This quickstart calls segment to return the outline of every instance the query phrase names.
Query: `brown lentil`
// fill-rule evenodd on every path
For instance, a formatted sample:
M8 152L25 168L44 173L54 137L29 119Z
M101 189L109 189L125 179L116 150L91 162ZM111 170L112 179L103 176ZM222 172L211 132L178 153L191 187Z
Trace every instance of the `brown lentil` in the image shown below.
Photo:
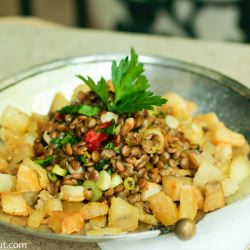
M118 185L118 186L114 188L114 192L117 193L119 193L124 190L124 186L125 185L122 184Z
M99 176L99 174L97 170L94 170L90 172L89 175L89 179L92 180L97 180Z
M130 155L131 151L131 147L130 147L127 145L125 145L122 149L122 154L124 157L128 157Z
M141 190L145 189L146 188L148 183L146 179L144 178L140 178L138 181L138 185Z
M79 162L80 161L74 160L70 161L70 163L71 167L75 170L78 170L81 166Z
M136 194L129 195L128 198L128 202L131 204L133 204L141 200L141 194L140 193L136 193Z
M91 200L92 196L92 191L90 190L85 190L84 192L84 196L86 200Z
M114 189L112 188L108 190L103 194L107 197L112 196L114 193Z
M99 152L97 151L93 151L91 155L92 160L95 162L99 162L101 158L101 156Z

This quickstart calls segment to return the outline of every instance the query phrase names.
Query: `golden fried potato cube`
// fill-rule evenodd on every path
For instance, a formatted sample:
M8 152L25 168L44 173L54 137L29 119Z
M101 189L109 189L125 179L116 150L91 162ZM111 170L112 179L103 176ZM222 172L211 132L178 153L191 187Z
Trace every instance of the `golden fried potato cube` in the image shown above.
M105 227L107 228L102 228L88 231L87 230L86 235L91 236L102 236L115 235L119 234L124 233L121 228L115 227Z
M192 187L193 191L197 206L198 209L202 210L204 205L204 197L201 189L197 186L193 185Z
M15 189L16 183L16 177L9 174L1 174L0 172L0 193L13 191Z
M0 171L4 171L3 172L8 170L9 166L8 165L8 161L5 159L6 158L1 155L0 156Z
M53 198L49 199L45 201L44 209L46 213L46 214L51 216L52 215L54 211L63 211L63 208L61 200L60 200L56 198Z
M158 184L151 182L147 182L147 187L141 192L142 196L141 197L143 201L147 201L149 197L161 191L162 190L162 186Z
M205 195L204 206L203 210L206 212L212 211L220 208L224 207L226 203L225 204L225 199L221 183L219 182L210 182L212 183L207 183L205 187Z
M26 202L21 193L15 192L11 193L3 193L1 196L2 208L3 212L4 212L11 215L22 216L28 216L29 214L29 208Z
M74 202L79 202L83 201L85 197L84 196L84 190L83 186L78 186L65 185L61 186L61 191L59 195L60 199L69 201Z
M217 144L215 151L215 155L214 155L217 160L220 161L224 162L229 161L232 159L233 149L232 150L232 145L223 143L219 143L221 144Z
M69 102L64 95L60 92L56 93L51 104L50 108L50 112L53 113L59 110L68 105L69 105Z
M124 231L133 231L137 229L138 227L138 219L139 221L138 214L138 209L130 204L124 200L120 198L113 197L111 200L111 204L108 217L109 227L116 227L120 228Z
M183 185L180 190L180 199L179 214L179 218L187 218L193 220L194 220L195 217L197 212L198 207L197 205L197 201L195 197L195 194L193 190L193 186L191 185Z
M63 207L63 211L82 211L82 210L85 205L86 204L84 204L80 202L74 202L62 201Z
M81 211L77 212L63 211L55 211L51 214L53 215L49 217L48 227L52 229L54 232L58 233L67 234L71 234L75 232L79 232L84 226L84 216L82 212Z
M16 187L17 191L24 192L31 192L40 191L41 189L41 187L37 173L31 168L28 166L22 163L21 163L18 170L17 177L17 185Z
M212 112L210 113L205 114L201 115L198 115L193 118L193 122L198 123L200 123L202 126L203 127L210 129L216 124L220 121L219 120L216 114Z
M7 107L6 107L2 115L2 125L3 127L8 129L15 133L22 134L24 134L26 131L28 127L30 121L30 117L25 113L13 107L9 106Z
M104 215L106 215L108 212L108 205L106 203L100 202L89 202L82 207L81 211L83 212L85 220L87 220Z
M215 126L214 126L210 134L212 142L215 144L223 143L227 144L231 144L234 147L243 147L246 142L244 136L229 129L222 123L219 123Z
M147 213L143 210L143 206L139 203L136 203L135 206L137 207L138 211L139 221L149 225L154 225L154 226L158 224L158 222L155 216Z
M30 215L28 219L27 226L31 228L38 228L41 224L45 216L45 211L41 209L37 209L39 210L33 210Z
M149 200L150 206L156 218L163 224L167 226L175 224L175 223L178 219L178 211L176 205L168 195L167 196L164 192L160 192L150 197Z
M101 228L104 228L106 225L107 221L107 217L105 216L100 216L89 220L89 222L85 224L85 229L86 231L93 230Z
M40 184L43 189L47 189L50 183L50 182L48 178L46 169L45 169L30 159L29 158L25 158L23 162L23 164L27 165L28 166L36 172L38 176Z
M192 179L188 177L178 176L172 176L168 175L170 176L163 176L162 179L163 189L166 194L170 196L173 201L178 201L180 198L180 191L182 186L186 184L192 184Z

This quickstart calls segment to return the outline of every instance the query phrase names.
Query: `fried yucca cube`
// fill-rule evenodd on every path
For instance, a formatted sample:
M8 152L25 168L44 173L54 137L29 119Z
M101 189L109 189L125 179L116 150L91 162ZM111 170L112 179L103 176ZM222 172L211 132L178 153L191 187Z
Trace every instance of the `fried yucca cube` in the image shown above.
M1 174L0 172L0 193L13 191L16 185L16 177L9 174Z
M17 185L16 187L17 191L24 192L31 192L40 191L41 189L41 187L37 173L31 168L28 166L22 163L23 164L20 164L17 175Z
M89 222L85 224L85 231L93 230L101 228L104 228L106 225L107 221L107 217L105 216L100 216L89 220Z
M207 183L205 187L205 195L204 206L203 210L206 212L208 212L224 207L226 203L221 183L219 182L210 182L212 183Z
M173 201L178 201L180 198L180 191L182 186L186 184L192 184L192 179L188 177L178 176L172 176L168 175L170 176L163 176L162 179L163 189L166 194L170 196Z
M80 202L84 200L84 190L83 186L76 186L64 185L62 186L61 187L61 191L59 195L60 199L73 202Z
M37 209L39 210L33 210L30 215L28 219L27 226L31 228L38 228L41 224L45 216L45 211L41 209Z
M111 204L108 217L109 227L116 227L120 228L124 231L133 231L137 229L138 227L138 219L139 221L138 214L138 209L130 204L124 200L120 198L113 197L111 201Z
M164 192L160 192L156 194L150 197L149 196L149 201L151 209L152 209L153 213L158 220L163 224L167 226L175 224L175 223L178 219L178 211L176 205L168 195L167 196Z
M21 193L17 192L14 192L10 193L3 193L1 196L2 208L3 212L4 212L11 215L22 216L28 216L29 214L29 207L26 202Z
M56 93L51 104L50 108L50 112L53 113L70 104L69 103L69 102L64 95L60 92L59 92L57 93Z
M63 211L63 206L61 200L54 198L52 198L45 201L44 209L47 215L53 216L52 215L55 210L56 211Z
M108 205L106 203L98 202L89 202L82 207L81 211L83 212L85 220L87 220L104 215L106 215L108 212Z
M65 211L54 211L50 217L49 220L48 225L53 231L57 233L68 234L72 234L72 233L81 231L84 226L84 216L82 212L81 211L77 212Z

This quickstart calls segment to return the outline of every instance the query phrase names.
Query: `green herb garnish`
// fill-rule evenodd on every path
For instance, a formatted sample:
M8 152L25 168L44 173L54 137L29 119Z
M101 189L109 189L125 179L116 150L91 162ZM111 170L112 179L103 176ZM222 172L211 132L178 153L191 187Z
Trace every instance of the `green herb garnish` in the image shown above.
M103 170L104 167L108 165L109 165L110 161L107 159L103 159L101 160L95 165L95 169L99 172L102 170Z
M107 150L110 149L114 149L115 147L114 143L112 142L113 141L109 142L102 148Z
M133 113L144 109L153 110L154 106L159 106L165 103L167 101L159 96L155 96L153 93L148 90L149 86L147 78L143 75L144 69L144 65L138 62L138 56L132 48L131 50L130 57L131 58L127 57L119 62L119 64L115 61L113 61L112 66L112 80L114 87L115 92L113 101L109 99L108 86L106 80L103 78L96 84L90 77L86 78L80 75L76 76L88 85L93 92L101 99L108 110L114 112L121 114L126 113Z
M68 105L70 106L66 106L59 110L58 112L65 114L72 114L70 115L79 114L89 116L94 116L98 114L100 110L99 108L95 106L83 105Z
M88 159L83 155L79 156L78 155L77 159L80 163L84 164L88 162Z
M49 156L44 159L37 159L33 161L43 167L45 167L49 165L53 162L54 158L51 154L50 156Z
M62 138L53 138L51 141L51 143L55 144L59 146L63 146L67 144L69 144L73 145L77 143L79 141L78 138L75 137L69 133L68 133Z
M96 130L96 132L103 133L109 135L114 135L115 133L115 124L113 120L112 123L109 127L105 128L101 128Z

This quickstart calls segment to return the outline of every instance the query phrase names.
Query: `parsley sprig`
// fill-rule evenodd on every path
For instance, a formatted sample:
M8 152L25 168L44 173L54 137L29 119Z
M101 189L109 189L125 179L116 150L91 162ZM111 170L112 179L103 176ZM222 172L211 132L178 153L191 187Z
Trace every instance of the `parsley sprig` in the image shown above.
M87 84L92 91L101 99L108 110L117 113L121 114L128 113L133 113L144 109L153 110L154 106L159 106L165 103L167 101L159 96L155 96L152 92L148 90L149 84L147 78L143 75L144 69L144 65L138 62L138 56L134 50L135 49L131 49L130 56L123 59L118 63L115 61L113 61L112 66L112 82L114 86L115 91L113 100L109 99L108 86L106 80L102 77L96 84L91 77L86 78L80 75L77 75L83 82Z

